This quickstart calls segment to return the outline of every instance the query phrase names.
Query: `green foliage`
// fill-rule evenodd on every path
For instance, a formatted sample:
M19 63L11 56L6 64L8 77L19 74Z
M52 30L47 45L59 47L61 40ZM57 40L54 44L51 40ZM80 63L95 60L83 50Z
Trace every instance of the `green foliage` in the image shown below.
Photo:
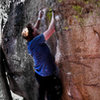
M70 28L67 26L65 26L64 29L67 30Z
M96 4L100 3L100 0L82 0L86 3L84 4L88 4L91 3Z
M63 2L61 1L63 0L58 0L59 3Z
M89 1L85 1L85 4L89 4Z
M47 17L49 22L50 22L52 15L52 9L50 7L49 10L47 13Z
M97 7L100 7L100 1L97 2Z
M79 17L78 15L74 15L73 17L77 19L78 23L80 23L81 27L84 23L84 18Z
M49 8L49 12L53 11L51 10L53 9Z
M75 6L72 6L75 11L79 14L83 13L82 12L82 7L78 5L73 5Z
M77 18L75 19L79 19L79 16L77 15L73 17Z

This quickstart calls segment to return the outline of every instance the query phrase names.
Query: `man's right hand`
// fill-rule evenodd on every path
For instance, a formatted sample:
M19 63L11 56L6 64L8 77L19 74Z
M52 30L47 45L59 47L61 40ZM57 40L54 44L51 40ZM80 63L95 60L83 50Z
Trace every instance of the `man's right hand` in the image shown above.
M41 19L43 15L44 12L41 10L40 10L38 15L38 19Z

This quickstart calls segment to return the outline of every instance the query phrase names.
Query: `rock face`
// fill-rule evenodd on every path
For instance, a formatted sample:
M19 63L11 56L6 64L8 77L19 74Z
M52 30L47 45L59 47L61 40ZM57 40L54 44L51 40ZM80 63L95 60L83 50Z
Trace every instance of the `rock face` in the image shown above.
M7 66L7 64L5 56L1 47L0 45L0 65L1 63L0 68L0 99L3 100L12 100L12 99L9 87L7 81L5 71L5 66Z
M9 80L9 85L12 91L16 93L17 94L21 95L27 100L37 100L37 93L36 82L34 77L33 68L32 70L33 63L32 58L28 55L27 51L26 42L22 39L21 34L22 28L29 22L35 22L37 17L37 12L43 7L49 7L55 9L56 19L56 33L52 36L48 42L48 44L51 49L51 51L55 57L56 62L60 70L60 73L63 85L63 91L62 100L99 100L100 98L100 2L96 0L62 0L41 0L29 0L31 1L25 0L19 0L11 2L8 15L8 18L4 28L3 29L3 33L2 46L7 59L9 65L8 70L8 74L10 75ZM47 28L50 16L47 16L47 21L42 21L40 31L42 32Z
M7 62L3 51L1 47L1 36L2 30L1 30L3 27L3 26L5 23L7 19L7 14L5 9L3 9L9 7L9 3L7 1L7 5L5 5L3 4L5 3L0 1L0 26L1 24L0 28L0 100L12 100L12 99L9 87L7 82L5 70L5 66L7 65ZM4 16L4 20L3 18Z
M26 43L25 42L22 38L20 33L21 33L24 23L24 10L23 2L19 1L14 1L12 2L11 2L8 14L8 19L6 23L4 28L3 29L3 34L2 39L3 37L2 45L4 46L2 46L8 62L7 70L6 70L8 74L9 85L11 90L15 93L19 95L24 97L27 100L36 100L37 95L36 84L35 86L36 82L34 77L33 68L33 62L31 57L26 53L27 51Z

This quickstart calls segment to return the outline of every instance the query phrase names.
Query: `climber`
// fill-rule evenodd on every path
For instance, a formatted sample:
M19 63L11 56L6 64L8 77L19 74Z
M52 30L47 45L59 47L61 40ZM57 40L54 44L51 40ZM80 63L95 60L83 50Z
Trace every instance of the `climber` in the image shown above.
M61 96L62 91L62 87L61 82L59 78L58 69L55 63L55 59L54 61L52 54L51 55L50 50L46 43L46 42L52 35L55 31L55 27L54 25L55 21L54 17L54 13L52 10L52 16L50 24L47 30L44 32L40 34L38 32L39 27L41 19L44 15L47 10L42 9L42 10L39 11L38 20L37 19L35 26L34 24L34 28L30 23L23 29L22 33L22 37L27 40L28 53L33 57L34 63L35 74L37 81L39 84L39 93L38 100L45 100L45 97L47 97L47 100L59 100Z

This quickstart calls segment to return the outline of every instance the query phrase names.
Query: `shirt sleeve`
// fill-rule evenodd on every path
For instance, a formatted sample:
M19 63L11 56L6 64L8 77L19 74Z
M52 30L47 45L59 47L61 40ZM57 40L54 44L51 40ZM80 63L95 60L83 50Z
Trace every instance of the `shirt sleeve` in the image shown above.
M45 39L43 34L41 34L39 35L32 39L34 40L31 40L31 47L33 47L37 45L41 44L45 42Z

